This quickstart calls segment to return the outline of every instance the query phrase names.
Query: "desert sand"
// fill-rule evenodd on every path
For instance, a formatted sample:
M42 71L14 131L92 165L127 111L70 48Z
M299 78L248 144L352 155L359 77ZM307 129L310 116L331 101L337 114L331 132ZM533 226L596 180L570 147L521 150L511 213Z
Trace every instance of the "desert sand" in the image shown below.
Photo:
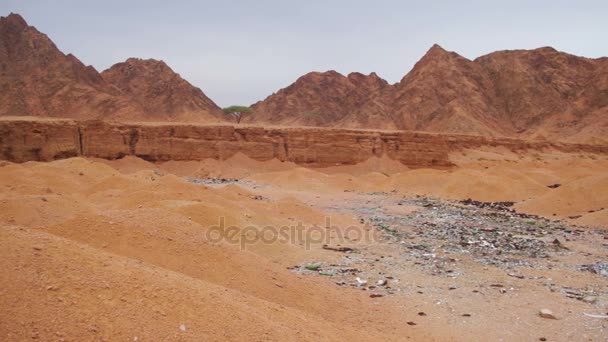
M242 122L234 117L162 60L129 58L100 72L57 47L51 38L26 22L20 14L0 16L0 317L0 341L608 341L608 59L577 56L548 47L495 51L471 60L435 44L394 84L374 73L311 71L250 106ZM275 71L261 67L269 76L248 84L247 77L214 77L196 69L209 91L213 80L236 98L239 83L262 89ZM307 54L289 57L287 40L303 41L297 32L286 29L268 50L290 58L279 70L295 69ZM240 64L243 58L218 58L215 52L207 56L219 63L218 70L249 74ZM151 43L160 43L170 30L170 20L162 20L161 30L141 30L138 12L137 30L160 34ZM255 19L272 26L274 18L247 18L254 27L247 39L255 39ZM185 24L177 37L204 37ZM219 48L186 38L191 47L212 51ZM112 45L105 33L98 31L82 49L95 45L99 34ZM220 24L207 35L225 42ZM92 49L126 57L119 42L116 49ZM311 60L316 66L331 65L316 59L333 54L326 50ZM60 35L73 28L55 30L61 46L71 46ZM363 25L357 39L345 42L366 44ZM320 50L331 36L311 41ZM174 65L191 76L193 64L184 65ZM180 61L172 46L169 62Z
M3 163L0 169L0 245L3 274L0 280L0 335L5 340L244 340L355 340L478 341L499 340L600 341L606 338L606 320L584 315L608 313L608 278L576 267L606 261L608 166L607 156L554 153L532 153L521 155L495 148L454 154L449 157L458 166L450 170L412 169L382 158L351 166L310 169L277 160L258 162L239 154L225 161L151 163L132 156L117 160L73 158L51 162ZM581 232L557 237L568 251L551 250L545 260L513 254L522 265L490 264L477 260L473 252L444 252L440 246L421 255L411 253L402 237L412 233L406 223L382 230L373 219L406 218L431 208L439 212L466 198L482 201L514 201L517 212L539 215L531 220L545 226L542 216ZM302 239L259 236L265 227L292 226L298 222L303 225ZM213 235L221 220L235 228L230 238ZM559 320L540 318L539 309L550 308ZM436 266L446 260L455 271L439 273ZM554 232L536 237L551 246ZM593 304L570 296L569 292L594 299ZM336 228L330 232L324 227L327 216ZM341 235L349 229L360 234L355 237ZM421 198L435 205L421 205ZM351 248L345 253L334 249Z

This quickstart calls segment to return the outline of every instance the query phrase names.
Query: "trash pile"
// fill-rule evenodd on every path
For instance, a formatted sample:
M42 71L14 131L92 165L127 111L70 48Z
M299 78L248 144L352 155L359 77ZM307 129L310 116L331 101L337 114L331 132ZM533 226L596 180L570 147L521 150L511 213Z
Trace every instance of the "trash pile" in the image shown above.
M565 243L585 232L581 230L572 230L562 223L516 213L510 208L514 202L482 202L469 200L461 201L445 201L422 197L400 200L399 205L421 206L425 209L406 215L396 215L378 211L370 219L375 227L387 233L384 237L389 240L398 241L409 250L409 254L423 260L435 260L438 254L459 253L471 255L477 262L508 268L533 265L532 259L548 258L550 255L570 253Z

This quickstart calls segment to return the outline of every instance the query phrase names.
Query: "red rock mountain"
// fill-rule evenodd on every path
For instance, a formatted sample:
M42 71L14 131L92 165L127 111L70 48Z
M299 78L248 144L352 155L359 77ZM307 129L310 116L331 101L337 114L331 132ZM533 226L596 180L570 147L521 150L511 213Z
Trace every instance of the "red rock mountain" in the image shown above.
M374 99L380 98L384 91L390 85L374 73L367 75L355 73L344 76L334 71L329 71L324 73L312 72L301 77L293 84L264 100L253 105L255 114L245 118L244 122L255 123L264 122L291 125L324 126L349 126L353 124L364 127L374 121L380 124L387 122L387 126L381 128L394 128L392 121L385 116L386 109L382 103L376 103Z
M253 105L256 112L247 119L251 122L278 124L363 128L384 128L475 134L491 136L515 136L605 142L608 135L608 58L592 59L570 55L550 48L495 52L478 58L472 61L434 45L401 81L391 86L374 74L358 77L366 81L354 83L351 79L333 71L307 74L288 87ZM321 117L312 122L308 117L311 111Z
M162 61L150 59L145 60L135 58L131 58L124 62L116 64L101 73L102 77L109 83L115 86L142 106L148 119L156 119L164 121L222 121L223 111L199 89L193 86L181 77Z
M354 73L344 76L334 71L307 73L291 85L253 105L254 113L246 117L243 123L416 130L475 134L489 136L511 136L591 142L608 142L608 58L591 59L567 54L548 47L531 50L497 51L470 61L435 44L401 81L392 85L373 73L369 75ZM62 53L47 36L27 24L20 15L0 16L0 115L20 115L87 119L92 118L131 121L170 121L215 122L225 120L222 111L199 89L188 83L161 61L133 59L115 65L100 74L92 66L86 66L73 56Z
M115 113L123 114L137 112L141 110L136 104L114 87L105 82L94 68L86 66L73 56L63 54L48 37L27 24L23 18L15 13L0 19L0 88L0 115L20 115L87 118L98 117L103 118Z
M198 89L192 86L175 74L163 62L141 61L127 61L111 68L106 74L106 79L91 66L86 66L71 54L64 55L48 37L30 25L18 14L0 17L0 115L59 117L85 119L89 118L144 121L157 120L217 121L221 113L220 109Z

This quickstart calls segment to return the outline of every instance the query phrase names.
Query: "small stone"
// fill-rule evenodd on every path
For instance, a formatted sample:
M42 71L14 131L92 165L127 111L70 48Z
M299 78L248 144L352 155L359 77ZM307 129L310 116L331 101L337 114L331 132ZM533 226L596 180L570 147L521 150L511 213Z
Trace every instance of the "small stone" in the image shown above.
M371 295L370 293L370 298L376 298L383 297L383 295L381 294L372 293Z
M598 298L597 296L584 296L586 297L582 298L582 301L586 303L593 304L597 302Z
M541 309L539 312L540 317L547 319L557 319L557 318L553 313L551 310L547 309Z
M410 321L408 321L407 324L411 326L413 326L417 325L417 323Z
M185 332L187 329L185 324L181 324L179 328L182 332Z
M426 316L428 315L424 312L418 312L418 316Z
M540 341L546 341L548 340L544 337L539 338Z
M367 284L367 280L359 278L360 277L356 277L356 280L359 286L366 286Z
M376 284L379 286L385 286L387 284L387 280L385 279L381 279L383 280L379 280Z
M525 277L522 275L514 273L508 273L508 276L513 277L520 279L524 279Z

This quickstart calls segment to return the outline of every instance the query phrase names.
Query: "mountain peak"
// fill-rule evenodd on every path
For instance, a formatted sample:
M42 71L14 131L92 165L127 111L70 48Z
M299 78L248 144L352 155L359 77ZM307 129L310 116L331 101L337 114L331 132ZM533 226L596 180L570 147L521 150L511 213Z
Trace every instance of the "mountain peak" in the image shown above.
M100 74L109 83L141 104L148 115L161 120L174 120L195 121L199 120L210 121L219 121L222 115L221 109L200 90L192 85L175 72L162 60L150 59L130 58L125 61L114 65Z
M430 59L445 58L454 57L462 57L455 52L451 52L446 50L438 44L434 44L425 54L421 59L421 60Z
M328 77L344 77L342 74L334 70L326 70L328 71L320 72L311 72L305 75L305 76L309 76Z
M371 74L366 75L362 73L358 72L352 72L347 75L348 78L363 78L380 79L380 77L374 72L369 73Z
M315 71L307 73L298 78L295 83L292 84L292 86L298 84L317 83L315 82L326 81L324 82L339 80L346 77L334 70L329 70L322 72Z
M167 66L167 65L164 61L151 58L146 59L133 57L129 57L124 63L134 65L150 65L150 66L154 65L158 65Z
M550 46L546 46L531 50L533 51L544 52L553 53L557 53L558 51L554 48Z
M24 18L20 15L15 13L11 13L6 17L0 17L0 26L7 26L22 30L28 27L28 25Z
M433 44L431 48L427 51L436 51L447 52L447 50L446 50L438 44L436 43L434 44Z

